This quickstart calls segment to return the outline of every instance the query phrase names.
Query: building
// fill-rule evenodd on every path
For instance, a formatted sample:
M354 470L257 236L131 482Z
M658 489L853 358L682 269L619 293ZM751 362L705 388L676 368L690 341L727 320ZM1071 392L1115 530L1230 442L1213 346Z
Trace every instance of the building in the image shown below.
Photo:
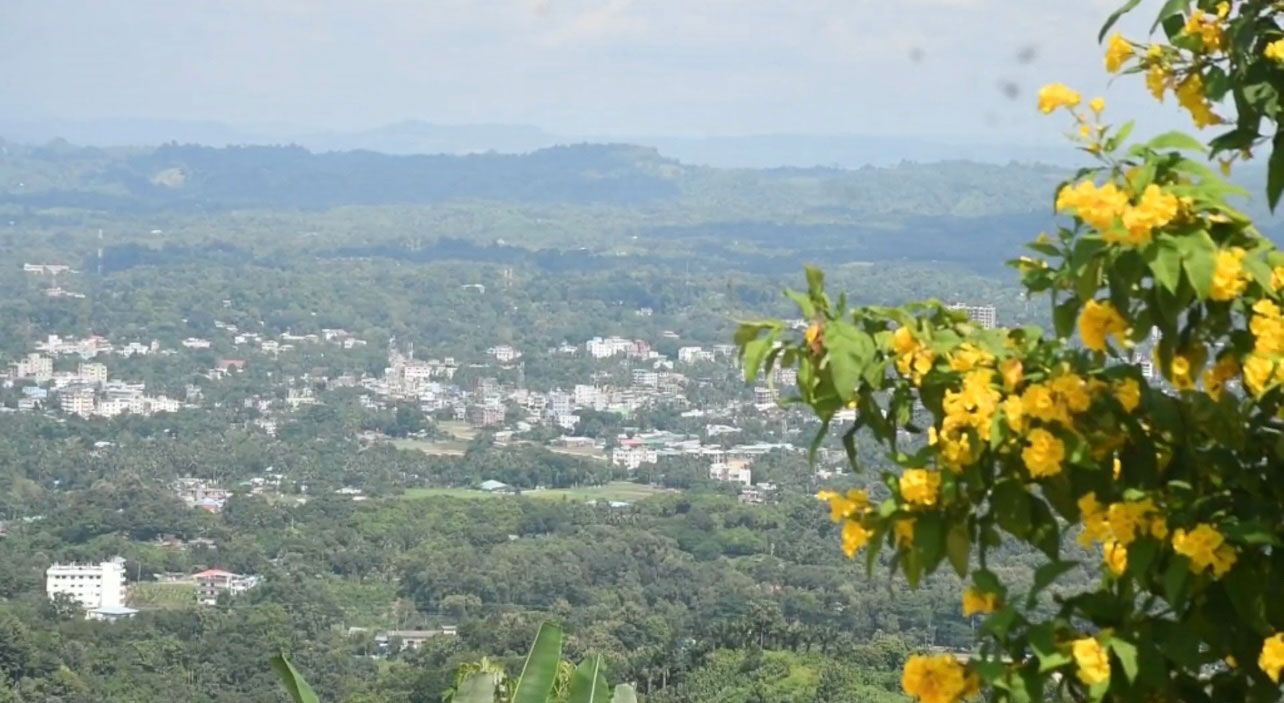
M23 268L23 272L39 275L56 275L71 272L71 268L69 265L53 264L38 264L24 263Z
M750 463L742 459L734 459L726 461L719 461L710 465L709 476L711 480L736 483L746 487L752 485Z
M778 396L778 391L775 387L769 386L759 386L754 388L754 405L763 408L768 408L777 404Z
M197 598L198 603L202 605L216 605L220 596L226 593L234 596L246 592L259 584L259 576L242 575L218 569L210 569L193 575L196 584Z
M632 370L632 379L633 385L650 388L656 388L659 384L659 373L641 368Z
M487 354L491 356L498 362L504 364L512 362L521 357L521 353L511 346L507 345L498 345L487 349Z
M602 359L628 353L634 346L631 341L618 337L613 336L606 338L595 337L586 342L585 346L588 353L595 358Z
M105 384L108 379L108 371L105 364L96 362L87 362L79 364L78 373L81 382L98 385Z
M504 422L506 415L506 408L501 404L492 404L488 403L480 405L471 405L467 407L466 417L469 424L478 427L487 427L500 425Z
M631 471L638 469L643 464L655 464L658 460L657 451L644 445L639 439L624 439L611 453L611 464L621 466Z
M96 397L93 389L85 387L67 388L59 394L59 407L64 413L73 414L83 417L88 417L94 413L96 405Z
M46 571L46 593L51 598L58 594L65 594L71 597L87 610L101 608L118 608L125 604L125 575L124 560L118 557L112 560L94 564L53 564Z
M446 625L437 629L431 630L392 630L380 632L374 638L375 645L381 653L393 653L403 650L417 650L428 640L437 637L452 637L457 635L457 627L453 625Z
M182 341L181 345L190 349L207 349L211 347L211 343L209 340L201 338L190 337Z
M985 328L990 329L995 328L997 323L996 310L993 305L970 305L959 303L948 306L952 310L958 310L966 312L969 319Z
M85 615L86 619L110 622L114 622L125 619L131 618L139 612L137 609L124 606L106 606L88 610Z
M53 379L53 359L37 353L30 353L24 358L14 363L12 374L14 378L29 378L38 383L44 383Z
M679 362L687 364L692 364L704 362L712 362L715 358L714 352L706 350L701 347L696 346L680 347L677 356Z

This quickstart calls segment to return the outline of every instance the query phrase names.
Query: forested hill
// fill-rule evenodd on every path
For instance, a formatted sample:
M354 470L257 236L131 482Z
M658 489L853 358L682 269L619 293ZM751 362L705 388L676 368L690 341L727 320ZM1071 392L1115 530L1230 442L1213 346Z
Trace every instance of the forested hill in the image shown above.
M894 214L970 216L1046 210L1053 185L1066 175L1063 169L1044 166L1003 166L958 162L852 170L822 169L727 170L686 165L643 147L614 144L560 146L524 154L427 155L399 156L363 151L313 153L296 146L246 146L219 148L170 144L151 149L106 149L77 147L58 142L36 147L0 143L0 204L34 209L69 208L123 212L204 211L263 208L323 209L348 205L422 204L467 200L584 205L643 206L674 204L744 212L807 211L821 215Z

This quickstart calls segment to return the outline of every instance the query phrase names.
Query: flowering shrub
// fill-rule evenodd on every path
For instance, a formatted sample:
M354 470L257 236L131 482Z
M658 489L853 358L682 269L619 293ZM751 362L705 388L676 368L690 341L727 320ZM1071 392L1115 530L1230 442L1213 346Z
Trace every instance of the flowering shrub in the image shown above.
M1205 145L1179 132L1129 145L1130 124L1110 126L1102 99L1087 101L1067 85L1053 84L1039 92L1038 110L1071 116L1075 140L1098 161L1058 188L1054 208L1068 223L1028 245L1034 254L1011 261L1029 292L1050 295L1054 329L982 329L936 302L853 308L828 296L821 271L807 269L808 291L789 292L810 324L800 336L779 320L743 323L736 334L748 378L778 365L798 367L797 395L822 421L817 447L845 407L857 412L841 436L853 469L860 469L853 436L863 427L877 437L898 469L881 476L890 497L876 504L864 491L822 492L849 558L862 552L870 570L880 554L914 586L945 563L969 583L961 596L964 614L985 614L977 653L966 662L947 655L912 657L904 668L904 690L925 703L950 703L989 689L996 700L1041 701L1054 689L1072 700L1165 701L1276 701L1284 663L1284 256L1226 199L1240 192L1204 164ZM1231 95L1239 120L1233 132L1212 140L1213 154L1254 147L1261 119L1276 120L1277 90L1284 87L1284 37L1272 2L1193 3L1171 0L1159 19L1171 43L1146 46L1113 34L1106 45L1106 69L1145 73L1147 86L1160 97L1171 89L1199 126L1222 123L1220 100ZM1005 540L1023 541L1046 557L1026 594L1013 593L988 567L988 553ZM1069 535L1099 554L1095 586L1057 595L1051 611L1036 608L1040 594L1074 566L1061 549ZM1272 151L1272 202L1284 183L1274 167L1284 148ZM1163 380L1152 383L1141 371L1141 361L1152 361ZM1153 340L1153 355L1144 360L1135 346Z

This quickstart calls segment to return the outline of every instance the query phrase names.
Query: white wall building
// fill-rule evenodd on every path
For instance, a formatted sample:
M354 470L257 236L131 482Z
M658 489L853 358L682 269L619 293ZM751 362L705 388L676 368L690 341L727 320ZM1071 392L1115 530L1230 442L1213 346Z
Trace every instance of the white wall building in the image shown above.
M990 329L994 328L997 323L996 308L992 305L971 305L959 303L948 306L953 310L960 310L965 312L971 320L985 328Z
M66 594L74 598L84 609L113 608L124 606L125 598L125 577L124 560L118 557L95 565L89 564L54 564L46 570L46 594L51 598L60 593Z
M595 358L606 358L627 353L634 347L631 341L618 337L613 336L606 338L595 337L586 342L586 351Z
M622 466L631 471L638 469L642 464L655 464L659 458L656 450L647 447L636 440L625 440L611 452L611 464L618 466Z

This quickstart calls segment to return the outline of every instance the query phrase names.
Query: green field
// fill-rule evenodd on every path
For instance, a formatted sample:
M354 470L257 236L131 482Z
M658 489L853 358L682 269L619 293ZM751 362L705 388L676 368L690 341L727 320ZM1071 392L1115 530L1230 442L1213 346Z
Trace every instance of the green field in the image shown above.
M467 448L467 442L455 440L439 441L429 441L409 438L392 440L392 444L398 449L414 451L419 451L427 455L444 456L463 456Z
M171 610L192 608L196 606L196 595L194 582L141 582L130 585L128 589L127 604L131 607L142 609L164 609Z
M567 499L585 501L597 499L601 500L634 502L652 496L668 492L664 489L628 482L619 481L597 486L590 486L566 489L549 489L523 492L521 496L543 499ZM486 499L506 496L474 489L462 488L409 488L402 495L402 499L415 499L439 496L473 499Z

